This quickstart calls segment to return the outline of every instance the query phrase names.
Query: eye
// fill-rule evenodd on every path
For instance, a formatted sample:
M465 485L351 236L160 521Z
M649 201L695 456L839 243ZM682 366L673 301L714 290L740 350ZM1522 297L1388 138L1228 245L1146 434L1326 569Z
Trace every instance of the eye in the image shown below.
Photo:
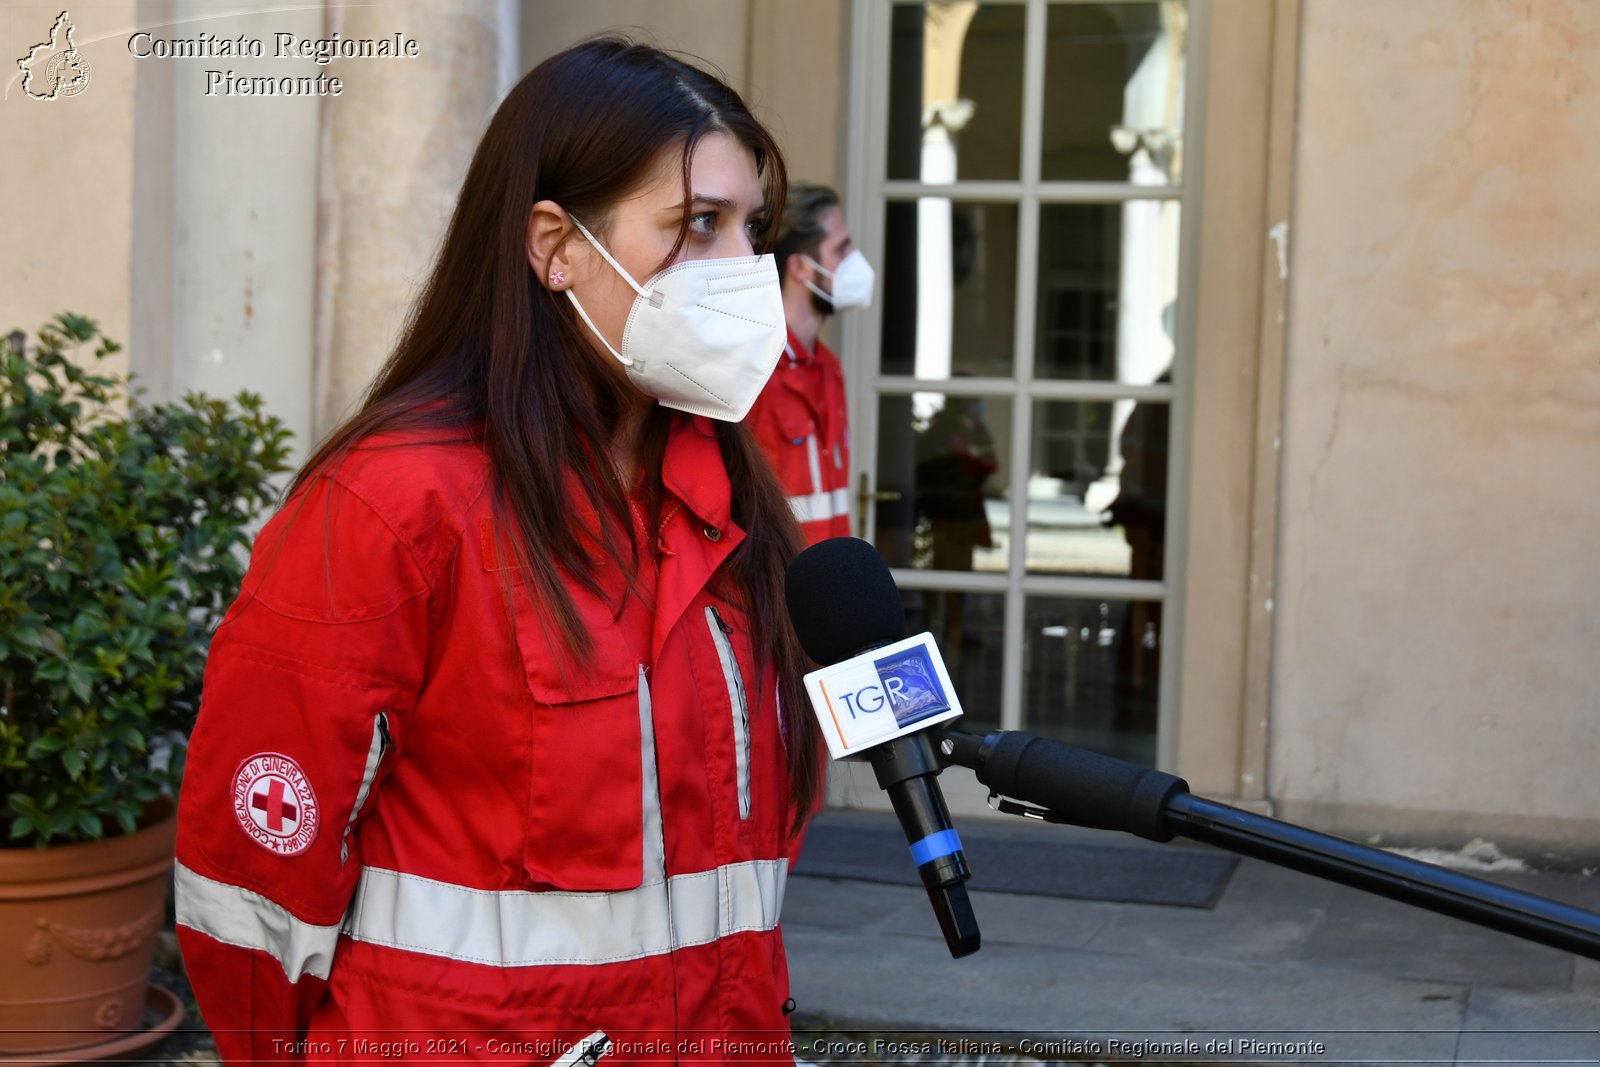
M689 220L689 228L691 233L708 236L716 233L716 226L717 212L701 212L691 216Z

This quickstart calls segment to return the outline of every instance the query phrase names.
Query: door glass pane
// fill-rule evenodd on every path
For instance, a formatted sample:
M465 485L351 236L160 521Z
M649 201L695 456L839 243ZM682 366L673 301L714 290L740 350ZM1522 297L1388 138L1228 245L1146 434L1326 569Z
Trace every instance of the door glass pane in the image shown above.
M1167 403L1124 400L1111 402L1037 401L1034 407L1027 504L1027 569L1033 573L1112 575L1143 579L1161 579L1165 539L1167 466L1170 413Z
M1008 377L1012 374L1016 291L1018 205L975 202L954 202L941 196L886 203L881 360L882 374L911 375L934 382L963 377Z
M1004 595L999 593L901 589L907 617L907 633L912 635L927 631L933 634L965 713L953 726L964 730L981 733L999 729L1004 645Z
M1012 405L1010 399L941 393L880 396L877 491L898 496L876 502L875 545L891 566L961 572L980 571L1003 572L1006 568L1009 521L1003 490L1009 476L1009 445Z
M933 2L894 6L891 22L887 174L891 179L943 183L961 180L1016 180L1019 175L1021 148L1022 81L1025 9L1022 5Z
M1179 205L1173 201L1138 200L1119 204L1053 204L1040 207L1035 377L1042 379L1107 381L1143 385L1165 380L1172 363L1179 242Z
M1187 9L1180 1L1164 0L1158 3L1055 3L1048 8L1044 116L1040 175L1044 180L1133 182L1148 185L1175 184L1181 176L1185 41L1187 34Z
M1025 605L1023 729L1135 763L1154 764L1162 611L1156 602L1030 596Z

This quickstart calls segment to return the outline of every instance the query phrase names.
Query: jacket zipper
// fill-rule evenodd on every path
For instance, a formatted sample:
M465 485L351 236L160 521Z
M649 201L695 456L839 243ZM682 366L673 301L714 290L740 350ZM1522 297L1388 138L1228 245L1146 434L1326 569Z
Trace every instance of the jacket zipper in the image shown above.
M374 720L373 735L360 784L341 843L341 864L348 862L350 838L358 816L366 802L384 756L395 747L388 727L387 712L379 712Z
M750 750L748 705L744 686L730 638L734 629L726 624L714 606L707 606L706 611L707 623L720 658L732 710L732 722L735 745L737 784L740 819L750 818Z
M611 1051L612 1042L604 1032L597 1030L579 1041L569 1052L552 1062L551 1067L592 1067Z

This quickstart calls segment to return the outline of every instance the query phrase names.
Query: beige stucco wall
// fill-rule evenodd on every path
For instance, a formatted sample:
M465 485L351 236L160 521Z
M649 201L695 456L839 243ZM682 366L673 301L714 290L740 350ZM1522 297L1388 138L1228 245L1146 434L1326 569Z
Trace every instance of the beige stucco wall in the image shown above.
M659 47L686 51L717 66L735 87L744 86L747 68L748 0L588 0L582 3L567 3L560 0L523 0L521 18L523 70L593 34L615 31Z
M27 98L15 60L49 37L61 4L9 3L0 8L0 97L0 129L4 134L4 166L0 166L0 237L7 263L0 271L0 332L20 328L31 336L41 323L66 309L95 318L110 336L126 343L129 337L129 281L134 68L118 30L131 23L131 4L72 7L73 43L89 64L89 85L77 95L46 102ZM119 372L128 369L126 349L104 365Z
M843 67L846 0L594 0L579 5L552 0L524 0L520 11L523 69L586 37L606 31L617 31L664 48L679 50L712 63L745 98L756 116L769 126L784 152L793 177L838 184L843 138L842 96L847 78Z
M443 0L406 0L389 4L326 8L324 30L355 38L379 38L402 29L418 40L421 53L414 59L379 62L357 59L332 62L327 69L350 82L346 94L322 100L316 252L316 372L310 389L316 399L316 432L320 439L354 413L370 383L397 344L406 319L432 269L470 160L515 71L502 69L502 35L513 29L499 3L454 4Z
M3 106L8 160L29 162L2 168L0 191L8 264L0 279L0 325L34 327L45 315L68 308L90 315L125 346L115 368L136 373L154 401L194 389L225 397L250 388L288 423L302 447L309 433L317 119L316 100L205 97L205 69L235 67L242 73L304 73L305 63L135 57L128 41L139 30L161 37L190 37L200 28L218 36L266 36L279 31L315 36L321 30L321 13L289 0L263 0L246 13L223 17L200 0L103 0L70 7L74 43L90 64L90 82L81 94L47 103L26 99L8 68ZM5 54L13 58L46 37L62 6L10 5L0 15Z
M1600 843L1600 654L1600 551L1600 240L1600 5L1586 0L1422 0L1307 0L1303 10L1300 100L1290 244L1281 534L1269 776L1281 813L1351 830L1556 841L1593 853Z

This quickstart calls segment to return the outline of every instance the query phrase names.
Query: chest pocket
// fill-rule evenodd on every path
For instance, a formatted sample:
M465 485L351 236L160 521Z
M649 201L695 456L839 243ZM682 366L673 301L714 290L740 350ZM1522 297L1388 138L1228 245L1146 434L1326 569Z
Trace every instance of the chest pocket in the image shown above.
M811 414L797 402L785 407L778 418L777 424L783 438L784 446L779 456L771 458L776 466L786 493L793 495L813 492L820 487L819 452L820 444L817 424Z
M647 821L659 824L659 797L655 795L653 733L649 721L649 694L643 668L628 648L606 649L598 634L589 664L574 677L552 671L548 654L523 640L524 622L519 616L518 627L532 702L530 728L532 746L523 872L531 887L604 892L639 887L645 880L644 831ZM533 638L542 646L542 634Z
M659 826L659 801L655 778L654 732L650 722L648 685L635 647L601 599L582 589L568 588L592 647L581 660L573 656L537 612L525 580L515 583L514 623L528 694L529 761L523 875L527 888L578 891L610 891L637 888L647 879L645 841L646 825Z

